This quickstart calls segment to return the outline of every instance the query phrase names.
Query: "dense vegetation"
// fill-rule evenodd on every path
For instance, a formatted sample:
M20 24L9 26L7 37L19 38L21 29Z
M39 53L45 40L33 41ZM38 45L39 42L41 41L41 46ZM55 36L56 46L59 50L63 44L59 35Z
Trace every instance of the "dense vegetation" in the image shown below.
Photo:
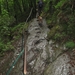
M27 25L23 25L25 24L25 21L29 14L31 8L33 7L33 12L31 17L30 20L35 17L36 11L36 2L39 0L0 0L0 54L1 54L6 51L11 50L13 49L12 42L12 41L16 39L21 35L23 28L27 28ZM52 39L58 42L65 43L66 43L66 46L71 47L73 48L75 45L75 34L74 36L75 32L75 19L74 21L75 17L75 1L73 0L43 0L44 2L43 14L42 15L46 18L49 29L50 27L50 32L48 34L48 40Z
M46 5L44 9L44 12L48 14L44 14L46 15L47 24L48 22L48 27L50 28L50 32L48 34L48 40L52 39L56 41L56 42L65 43L66 45L67 46L71 48L72 46L72 48L75 47L75 19L74 21L75 17L75 1L73 0L46 0Z
M0 0L0 54L1 54L6 51L11 50L13 49L12 45L12 41L18 38L22 32L23 28L26 28L28 26L24 25L25 23L25 21L29 14L32 7L33 7L34 10L31 12L33 12L31 17L30 18L30 19L35 17L36 12L35 14L36 10L35 12L36 5L36 1L34 0Z

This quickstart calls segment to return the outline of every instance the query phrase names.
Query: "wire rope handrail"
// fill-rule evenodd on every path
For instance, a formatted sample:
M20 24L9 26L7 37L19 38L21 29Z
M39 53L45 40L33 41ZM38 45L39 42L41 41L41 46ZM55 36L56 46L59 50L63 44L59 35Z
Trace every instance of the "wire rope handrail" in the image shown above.
M6 74L7 75L9 75L13 68L14 65L15 67L15 65L24 52L23 40L24 40L24 29L23 29L22 42L22 49L15 61L13 62ZM33 8L32 7L28 17L27 18L25 22L25 26L30 17L32 13ZM26 41L24 41L24 42L25 42ZM26 50L26 49L25 48L25 50Z

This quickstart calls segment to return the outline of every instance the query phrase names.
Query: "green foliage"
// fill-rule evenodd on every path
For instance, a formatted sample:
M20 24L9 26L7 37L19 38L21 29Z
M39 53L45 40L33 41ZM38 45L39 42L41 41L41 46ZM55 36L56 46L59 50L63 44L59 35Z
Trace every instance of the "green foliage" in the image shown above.
M10 24L12 24L14 20L15 19L11 16L9 16L8 12L5 10L3 10L1 15L0 18L0 53L13 49L12 45L11 44L10 38L9 38L11 34L10 31L11 31L10 28Z
M47 12L49 9L48 4L49 6L49 2L47 2L46 6L44 8L44 12Z
M67 0L60 0L55 7L57 9L62 7L64 3L67 3L69 1Z
M16 20L11 16L9 16L7 11L5 9L4 11L3 9L2 14L0 17L0 33L2 36L0 37L9 36L11 34L10 31L10 24L11 24Z
M0 52L1 54L6 51L14 49L13 48L13 47L11 43L13 37L15 37L14 40L19 38L21 35L19 34L22 34L23 28L26 29L27 29L28 24L24 25L26 23L21 23L17 25L13 25L13 24L15 21L15 20L14 16L10 16L9 12L5 9L3 7L2 9L1 12L2 10L0 17ZM10 4L12 3L14 2L10 2ZM11 40L10 41L10 39L11 39Z
M75 37L75 19L74 15L70 15L72 16L69 16L69 18L67 30L67 34L70 35L72 36L70 37Z
M60 26L57 25L55 26L48 32L47 36L48 40L52 39L54 37L55 33L59 31L60 27Z
M53 39L56 41L62 41L63 39L66 35L64 32L60 33L61 32L57 32L54 36Z
M29 19L32 19L36 13L35 12L36 7L35 9L36 5L36 0L0 0L0 53L2 53L9 50L12 50L12 46L11 42L14 38L14 40L19 38L21 35L23 31L23 29L26 30L28 26L28 24L25 25L24 21L26 20L29 14L32 7L34 7L33 14L32 12L32 17ZM24 23L19 23L22 22Z
M53 38L51 39L57 40L61 40L63 42L64 41L65 42L69 40L75 40L74 37L75 39L75 9L74 8L75 6L73 2L74 2L74 0L70 1L71 0L57 0L59 1L55 0L46 0L46 7L44 8L48 7L48 9L46 9L46 14L47 14L46 18L47 16L47 21L48 27L51 27L52 25L53 29L52 27L48 33L48 39ZM49 9L51 7L53 7L54 5L55 8L52 14L49 12L53 10L53 8ZM55 26L57 25L60 25L60 28L57 30ZM52 5L50 6L49 2L52 1ZM66 39L67 38L69 39Z
M47 19L46 21L49 26L51 24L51 20Z
M63 36L59 33L56 33L54 37L55 40L60 40L62 37Z
M20 23L14 27L13 27L11 31L13 36L14 41L18 40L21 36L23 33L23 29L25 33L25 29L26 31L29 25L27 22L27 25L24 21L23 23Z
M71 49L75 47L75 43L72 41L68 41L68 43L67 41L65 45L66 47Z
M9 50L13 50L14 48L11 43L12 42L9 42L5 43L0 40L0 53L2 53Z
M54 37L55 40L58 40L62 37L60 33L56 33Z
M23 30L25 30L23 31L27 30L28 26L29 25L24 23L26 22L22 23L21 23L17 25L13 28L12 29L13 34L17 33L18 35L21 34L22 34Z
M1 17L0 20L0 25L6 25L7 23L7 27L8 26L10 22L9 21L10 19L7 11L5 9L4 11L3 9L2 14L0 17Z
M9 15L7 11L7 10L4 9L2 12L2 13L0 17L0 25L7 26L8 26L15 21L14 17L10 16Z

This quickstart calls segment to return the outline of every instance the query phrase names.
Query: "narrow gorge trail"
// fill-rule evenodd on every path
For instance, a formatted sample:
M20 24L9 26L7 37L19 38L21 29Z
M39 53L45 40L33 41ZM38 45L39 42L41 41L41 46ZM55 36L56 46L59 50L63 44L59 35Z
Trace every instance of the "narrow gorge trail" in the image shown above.
M49 41L47 41L47 34L49 30L46 23L45 19L43 19L43 22L42 27L40 27L36 18L34 18L29 25L28 30L28 37L26 41L26 48L27 46L26 50L27 54L26 52L27 66L26 64L27 73L26 75L75 75L75 64L73 65L69 62L71 62L71 59L73 60L74 58L71 57L73 57L75 54L74 52L70 52L70 54L66 49L64 45L60 45L59 43L55 43L55 42L51 40ZM10 74L11 75L24 75L23 73L24 71L24 56L22 56L17 63L13 68L13 69ZM20 52L21 46L20 48L21 44L21 40L19 40L19 42L17 44L18 46L15 52L14 53L13 58L14 56L14 60L17 57ZM2 75L6 75L4 74L6 73L2 74ZM10 64L11 66L11 63Z

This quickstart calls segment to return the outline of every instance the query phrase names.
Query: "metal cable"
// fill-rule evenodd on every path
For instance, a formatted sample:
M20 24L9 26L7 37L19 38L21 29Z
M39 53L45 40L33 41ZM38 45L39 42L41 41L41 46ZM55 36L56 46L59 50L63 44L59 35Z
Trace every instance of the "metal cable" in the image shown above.
M7 71L6 75L9 75L13 68L14 65L15 67L15 65L24 52L24 47L23 43L24 37L24 29L23 29L22 42L22 46L21 51L19 55L16 59L12 64L8 71ZM28 17L27 18L25 22L25 26L32 13L33 8L32 7Z

